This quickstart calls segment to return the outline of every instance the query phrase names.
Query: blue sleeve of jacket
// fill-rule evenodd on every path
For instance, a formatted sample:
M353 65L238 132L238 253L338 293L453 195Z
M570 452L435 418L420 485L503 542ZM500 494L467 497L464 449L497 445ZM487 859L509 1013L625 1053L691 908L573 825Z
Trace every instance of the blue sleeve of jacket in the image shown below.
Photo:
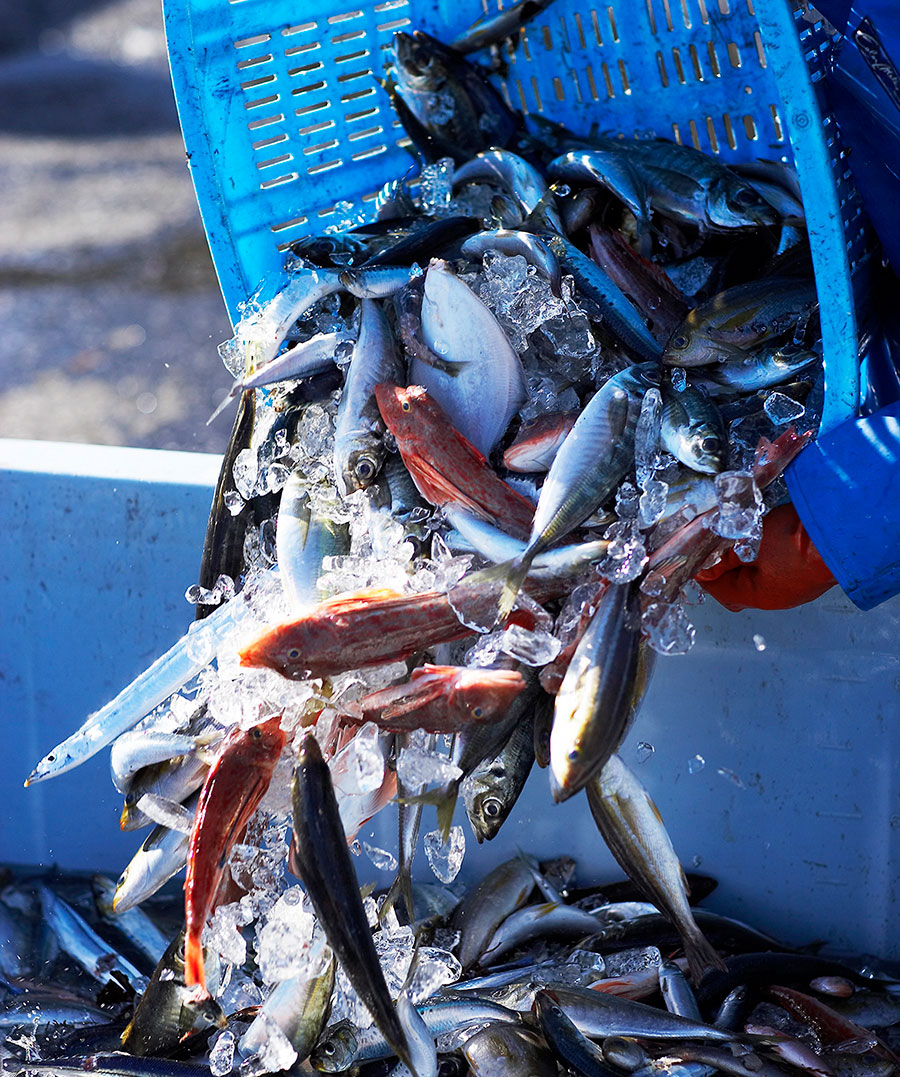
M787 483L795 508L819 553L844 591L858 607L866 611L900 592L900 401L864 418L847 421L806 448L786 472Z

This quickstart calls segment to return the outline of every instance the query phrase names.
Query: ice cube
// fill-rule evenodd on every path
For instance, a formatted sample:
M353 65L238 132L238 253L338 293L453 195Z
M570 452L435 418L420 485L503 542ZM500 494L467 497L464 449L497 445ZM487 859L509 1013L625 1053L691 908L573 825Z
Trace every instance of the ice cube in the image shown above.
M436 877L445 884L451 883L457 876L461 867L465 852L465 836L461 826L452 826L447 842L443 841L439 831L428 832L424 837L424 847L429 864Z
M678 392L683 392L687 385L687 377L685 368L681 367L673 367L671 374L671 383L674 389Z
M239 929L251 921L252 916L240 901L218 906L205 928L203 934L204 944L218 953L227 962L234 965L242 965L246 958L246 943Z
M642 401L641 410L635 431L635 443L634 448L636 477L641 485L651 476L657 462L657 454L662 418L662 404L660 390L651 387L645 394Z
M446 756L413 744L401 749L397 759L397 777L406 790L417 789L433 783L446 783L454 780L462 775L462 770Z
M619 487L616 494L616 501L615 510L618 517L622 520L635 519L638 514L639 502L638 491L632 482L624 481Z
M287 889L277 900L257 934L257 961L263 981L270 984L294 977L307 975L311 963L319 960L323 942L321 934L316 932L316 918L304 905L304 891L297 885Z
M760 634L753 634L752 640L757 651L762 652L766 650L766 642L764 637Z
M235 1035L231 1030L226 1029L218 1033L210 1049L208 1063L211 1074L215 1077L224 1077L232 1071L234 1063L235 1043Z
M155 823L184 834L191 834L193 827L193 813L186 809L179 803L155 794L147 793L139 798L136 806L138 811L144 814Z
M583 359L590 355L596 349L596 341L591 331L589 318L582 311L554 316L543 321L540 329L550 342L558 356Z
M237 491L246 500L250 500L254 495L258 472L258 460L256 451L249 448L240 450L233 463L232 473Z
M383 849L377 847L364 840L362 840L362 847L376 869L386 871L395 871L398 865L397 859L389 852Z
M445 157L422 168L419 180L419 206L424 213L443 215L449 213L454 167L453 158Z
M657 523L665 512L667 506L668 484L665 482L652 477L647 477L643 483L643 489L639 501L639 525L642 529L646 529Z
M657 947L652 945L646 947L629 949L606 955L606 963L605 976L611 978L640 972L659 966L662 960L660 951Z
M635 521L616 521L606 531L604 536L610 540L606 555L598 566L598 572L612 583L625 583L635 579L640 575L648 560L645 548Z
M536 667L545 665L556 657L562 649L561 641L545 628L537 627L533 631L514 624L506 628L501 637L501 650L526 665Z
M686 654L694 644L695 631L681 603L667 604L669 603L649 603L642 616L642 625L652 648L661 654Z
M225 491L224 498L225 505L231 515L236 517L242 510L247 502L236 489Z
M257 1017L263 1027L259 1030L262 1035L261 1045L258 1052L245 1060L240 1067L241 1077L259 1077L263 1074L270 1074L289 1069L298 1058L297 1052L274 1018L263 1011Z
M718 513L712 525L715 532L725 538L742 539L751 539L760 536L763 507L763 499L751 473L740 471L726 471L715 476L715 485L718 504Z
M369 722L362 726L356 734L348 749L348 771L356 791L360 794L374 792L379 789L384 779L384 770L385 762L380 737L380 731L375 723Z
M455 983L462 975L462 967L458 958L446 950L431 946L420 947L418 962L409 989L410 996L414 1004L419 1004L425 1001L444 985Z
M687 768L689 774L699 773L705 766L705 758L697 753L688 760Z

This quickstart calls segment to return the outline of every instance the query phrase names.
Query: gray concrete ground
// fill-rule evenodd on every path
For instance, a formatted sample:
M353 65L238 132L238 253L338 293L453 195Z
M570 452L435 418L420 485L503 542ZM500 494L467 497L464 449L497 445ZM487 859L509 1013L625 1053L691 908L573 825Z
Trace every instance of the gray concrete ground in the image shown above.
M224 450L231 425L227 414L206 428L205 421L232 381L216 354L216 344L231 334L228 318L219 292L187 170L167 66L160 0L27 0L0 0L0 436L217 452Z

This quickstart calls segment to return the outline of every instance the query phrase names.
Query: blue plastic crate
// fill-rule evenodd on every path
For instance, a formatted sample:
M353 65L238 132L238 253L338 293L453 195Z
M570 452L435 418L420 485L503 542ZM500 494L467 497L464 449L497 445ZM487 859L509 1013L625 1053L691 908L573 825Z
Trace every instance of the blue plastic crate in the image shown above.
M410 162L402 129L374 76L383 74L395 30L419 27L446 41L498 5L494 0L312 0L163 0L173 80L192 176L228 312L236 321L240 304L266 279L272 284L283 275L283 250L298 235L324 230L335 218L335 204L347 201L364 211L386 180L404 174ZM830 42L822 22L804 6L793 11L787 0L613 0L588 6L577 0L556 0L526 28L501 86L509 103L524 113L542 113L580 132L656 133L719 155L726 162L768 157L792 158L803 186L819 295L826 371L826 397L822 426L825 431L856 412L860 394L851 273L866 245L860 204L848 176L833 119L821 111L815 89Z

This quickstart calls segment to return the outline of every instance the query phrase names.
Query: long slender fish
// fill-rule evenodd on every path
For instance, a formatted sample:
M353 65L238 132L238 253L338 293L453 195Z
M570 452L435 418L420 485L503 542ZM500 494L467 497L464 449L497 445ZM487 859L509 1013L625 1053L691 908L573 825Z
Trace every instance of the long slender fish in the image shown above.
M27 786L67 772L90 758L132 727L159 704L171 696L213 659L221 643L234 628L244 607L244 598L239 595L199 622L163 655L99 710L91 714L77 731L58 745L39 762L25 782Z
M294 862L315 909L330 945L360 998L369 1010L392 1050L412 1069L409 1047L395 1008L390 998L360 894L358 882L341 823L329 770L313 733L306 731L301 734L292 784Z
M450 927L460 932L461 939L457 952L464 969L473 965L484 951L499 924L526 900L535 885L531 869L523 857L514 857L495 868L474 889L469 891L451 916Z
M188 852L188 869L185 884L185 982L188 987L199 986L198 998L206 993L201 936L226 869L231 848L254 813L267 790L285 742L279 715L247 730L235 728L225 738L217 760L210 770L200 795Z

